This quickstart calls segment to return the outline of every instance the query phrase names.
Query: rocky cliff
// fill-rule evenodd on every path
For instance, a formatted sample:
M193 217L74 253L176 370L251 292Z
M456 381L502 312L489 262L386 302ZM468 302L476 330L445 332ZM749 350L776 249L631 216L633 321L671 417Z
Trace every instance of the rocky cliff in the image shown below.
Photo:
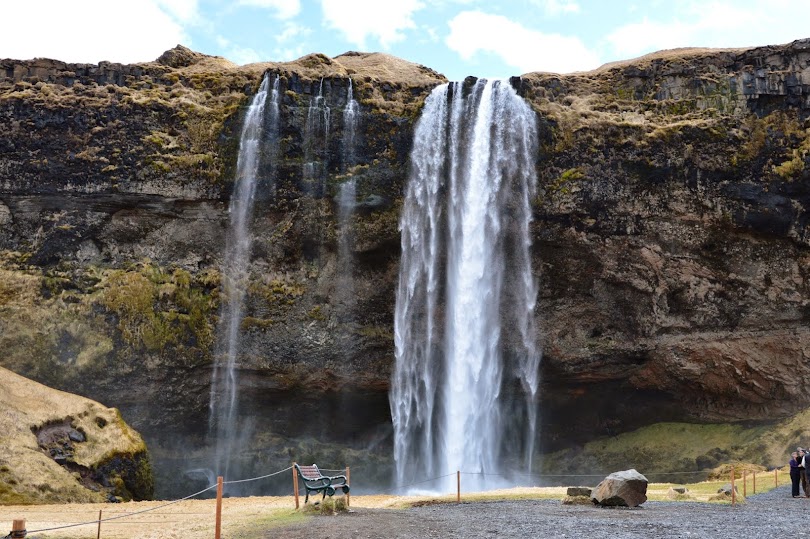
M293 62L240 66L178 47L151 64L73 65L50 60L0 60L0 344L3 366L49 384L115 405L144 436L155 458L159 496L188 494L173 476L176 466L204 466L211 367L216 356L220 274L241 118L265 71L278 76L282 94L279 154L263 163L253 225L256 235L238 368L257 435L248 457L259 472L272 471L294 459L367 465L387 477L391 432L387 392L393 358L393 311L399 252L398 213L407 172L413 124L428 93L445 79L432 70L381 54L310 55ZM541 136L533 229L534 267L542 289L536 312L544 352L541 443L548 450L666 420L709 422L770 421L804 408L809 340L808 170L810 143L810 40L747 50L677 50L572 75L533 73L510 81L536 110ZM348 316L338 285L338 188L350 177L357 182L358 201L353 210L353 295ZM356 161L347 163L340 144L349 78L361 109ZM320 92L330 109L330 134L317 148L307 147L306 120L311 101ZM315 178L303 173L305 161L315 161L323 172Z

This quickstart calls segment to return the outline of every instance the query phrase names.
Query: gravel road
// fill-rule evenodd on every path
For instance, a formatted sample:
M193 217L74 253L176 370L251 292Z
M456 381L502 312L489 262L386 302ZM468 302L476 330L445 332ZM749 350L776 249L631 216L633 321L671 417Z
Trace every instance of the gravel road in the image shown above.
M753 539L758 538L810 538L810 528L807 524L807 517L810 513L810 498L792 499L789 487L781 487L768 492L748 497L747 502L736 506L688 502L647 502L638 508L601 508L594 506L565 505L553 500L476 502L472 503L431 505L404 510L360 509L335 516L317 516L307 522L271 531L264 538L307 539L324 536L358 539L496 538L507 537L579 538L583 537L620 539L661 538Z

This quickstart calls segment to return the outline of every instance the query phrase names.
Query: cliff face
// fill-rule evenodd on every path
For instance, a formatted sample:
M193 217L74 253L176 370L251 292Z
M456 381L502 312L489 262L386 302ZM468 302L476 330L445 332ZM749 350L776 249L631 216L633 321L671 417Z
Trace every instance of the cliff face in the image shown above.
M253 227L256 232L239 370L257 435L251 459L261 473L291 460L368 461L369 468L390 463L390 421L387 392L393 358L393 309L400 246L397 226L413 126L425 96L444 79L429 69L380 54L311 55L289 64L257 64L240 67L178 47L150 65L74 65L48 60L0 61L0 343L2 365L43 382L115 405L145 438L155 458L159 495L173 495L161 480L180 460L203 463L211 368L216 353L221 265L242 115L264 72L278 76L282 94L279 154L263 163ZM537 162L540 191L534 205L534 267L542 287L536 313L543 346L542 442L549 449L663 420L729 421L774 419L803 408L810 340L808 218L810 41L783 46L731 51L672 51L575 75L530 74L511 82L537 111L542 143ZM353 292L348 315L340 288L337 192L349 176L357 182L358 202L353 210ZM361 112L355 164L348 166L340 144L349 77ZM329 136L316 148L307 145L306 122L310 102L320 91L331 110ZM310 159L324 171L315 180L301 171Z
M547 408L548 419L591 417L595 432L609 434L633 425L669 418L705 421L771 420L804 407L808 356L808 280L809 125L810 41L743 51L673 51L603 68L594 73L564 77L531 74L520 83L524 94L536 105L547 125L547 145L538 167L542 192L537 208L535 251L542 270L541 318L544 329Z

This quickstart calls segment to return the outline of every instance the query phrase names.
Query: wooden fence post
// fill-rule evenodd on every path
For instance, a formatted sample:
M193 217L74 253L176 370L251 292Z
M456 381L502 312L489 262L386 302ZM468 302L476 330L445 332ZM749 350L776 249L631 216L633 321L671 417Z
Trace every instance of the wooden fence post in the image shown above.
M460 503L460 471L457 471L457 503Z
M747 470L744 470L743 475L743 493L744 497L747 497Z
M293 480L293 490L295 502L295 507L297 511L299 508L299 488L297 474L295 467L296 463L293 462L292 470Z
M778 469L774 469L774 476L775 484L775 488L778 487Z
M732 505L733 507L736 503L736 496L735 479L735 475L734 466L731 466L731 491Z
M27 533L24 519L19 520L13 520L12 529L9 535L12 538L25 538Z
M753 482L752 486L753 494L756 494L756 471L754 471L753 474Z
M350 488L350 468L348 465L346 468L346 483ZM348 491L345 495L347 509L350 505L350 494Z
M101 526L102 514L102 510L99 510L98 524L97 533L97 539L100 539L101 537Z
M217 487L216 510L215 539L221 539L221 515L222 505L223 483L223 477L218 475L217 480Z

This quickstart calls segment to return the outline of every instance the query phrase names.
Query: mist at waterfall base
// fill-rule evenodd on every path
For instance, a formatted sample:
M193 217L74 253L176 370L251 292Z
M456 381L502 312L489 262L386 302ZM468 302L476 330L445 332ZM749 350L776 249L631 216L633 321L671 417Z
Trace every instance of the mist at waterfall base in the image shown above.
M457 471L474 476L475 490L527 483L526 473L531 472L537 430L537 397L541 353L535 341L534 313L537 290L531 267L529 226L536 179L537 136L535 115L507 82L479 80L471 84L449 83L436 88L429 96L415 130L410 171L400 223L402 250L395 316L396 362L391 384L390 401L394 431L395 484L430 491L454 491Z

